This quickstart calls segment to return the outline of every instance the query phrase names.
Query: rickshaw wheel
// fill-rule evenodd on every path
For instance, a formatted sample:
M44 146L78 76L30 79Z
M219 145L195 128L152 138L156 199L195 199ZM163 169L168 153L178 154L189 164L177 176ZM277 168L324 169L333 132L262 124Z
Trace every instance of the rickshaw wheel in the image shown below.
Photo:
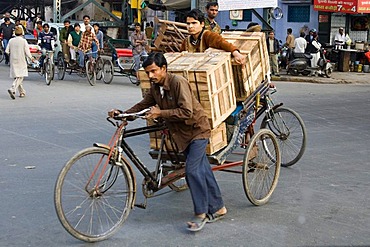
M94 86L96 83L96 79L95 66L92 62L92 61L88 60L90 61L87 61L85 66L86 74L87 79L91 86Z
M257 206L267 203L277 185L280 169L281 157L278 142L274 134L269 129L262 129L253 135L249 143L244 156L242 177L244 190L247 197L251 203Z
M109 84L112 82L114 75L114 69L113 64L110 60L106 60L103 65L102 68L102 75L104 83Z
M57 64L58 74L57 72L58 78L59 80L63 80L65 76L66 68L66 66L63 56L58 56Z
M104 60L100 57L99 56L96 60L96 78L97 80L101 80L103 77L103 68Z

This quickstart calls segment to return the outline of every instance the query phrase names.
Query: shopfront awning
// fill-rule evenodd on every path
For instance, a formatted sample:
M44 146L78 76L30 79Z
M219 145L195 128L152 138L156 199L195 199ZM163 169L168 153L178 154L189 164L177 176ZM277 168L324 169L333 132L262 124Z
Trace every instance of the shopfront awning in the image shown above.
M370 13L370 0L314 0L314 10L318 11L329 12L349 13L351 14L366 13Z

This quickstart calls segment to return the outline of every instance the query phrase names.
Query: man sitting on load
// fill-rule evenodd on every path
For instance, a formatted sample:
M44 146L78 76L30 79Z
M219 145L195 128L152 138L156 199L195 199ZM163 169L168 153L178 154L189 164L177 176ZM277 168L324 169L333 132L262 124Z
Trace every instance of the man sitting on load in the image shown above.
M205 24L205 19L204 15L201 11L197 9L193 9L187 14L186 19L187 28L190 35L184 40L181 46L181 51L196 52L203 52L210 47L223 50L229 52L234 56L235 62L241 64L245 64L245 57L240 53L236 47L224 39L220 34L206 30L204 28Z
M40 67L42 68L45 57L46 51L54 51L54 46L55 42L54 35L49 29L49 24L45 23L43 26L43 31L38 34L38 44L40 47L42 51L42 54L40 58ZM51 61L53 61L53 54L51 53L49 57L50 57Z
M92 27L89 25L87 25L86 27L85 25L86 31L82 33L81 39L79 44L78 46L79 60L79 64L80 68L84 68L84 56L86 52L92 50L92 44L94 40L99 52L99 42L95 35L92 31Z

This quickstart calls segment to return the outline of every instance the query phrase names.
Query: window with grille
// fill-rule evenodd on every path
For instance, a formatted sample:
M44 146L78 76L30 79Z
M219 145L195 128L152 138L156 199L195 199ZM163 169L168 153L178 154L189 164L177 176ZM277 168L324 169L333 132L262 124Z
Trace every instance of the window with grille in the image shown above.
M288 22L310 22L310 6L308 5L289 5L288 8L288 19L287 17Z

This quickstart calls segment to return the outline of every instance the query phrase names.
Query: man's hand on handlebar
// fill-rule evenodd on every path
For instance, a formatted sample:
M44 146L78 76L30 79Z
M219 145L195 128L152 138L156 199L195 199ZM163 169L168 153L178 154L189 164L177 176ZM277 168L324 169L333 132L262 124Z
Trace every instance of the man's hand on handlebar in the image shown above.
M113 109L108 112L108 116L111 118L115 118L116 117L120 114L123 113L121 110L115 109Z
M146 113L150 111L150 109L148 108L139 112L133 113L126 113L122 111L117 109L113 109L108 112L108 117L111 118L119 120L126 119L124 120L132 121L136 119L137 118L146 118Z
M159 108L155 106L154 106L149 109L151 110L146 113L146 118L149 119L155 119L160 117L161 112L160 108Z

